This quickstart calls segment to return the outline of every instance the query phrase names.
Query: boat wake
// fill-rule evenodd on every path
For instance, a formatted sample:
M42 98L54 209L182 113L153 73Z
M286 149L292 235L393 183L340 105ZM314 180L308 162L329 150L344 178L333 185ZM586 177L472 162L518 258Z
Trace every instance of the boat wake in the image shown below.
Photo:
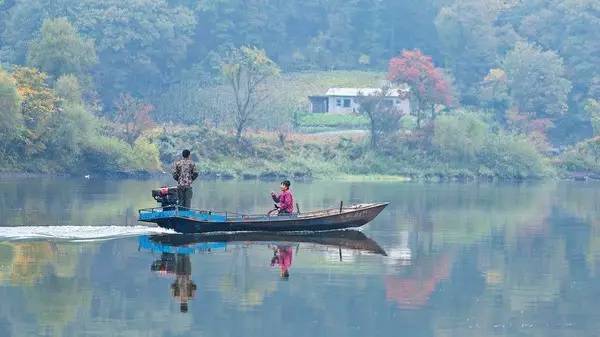
M142 226L138 225L134 226L77 226L68 225L64 226L22 226L0 227L0 241L30 240L35 239L42 239L59 240L79 242L84 241L100 241L141 235L158 234L174 234L176 232L158 227Z

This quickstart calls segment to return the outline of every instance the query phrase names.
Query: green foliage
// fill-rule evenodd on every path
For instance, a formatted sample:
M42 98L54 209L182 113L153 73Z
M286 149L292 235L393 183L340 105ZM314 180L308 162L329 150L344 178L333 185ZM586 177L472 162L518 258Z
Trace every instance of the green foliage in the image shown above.
M567 151L562 154L561 155L558 162L559 166L566 171L571 172L592 172L600 175L600 137L596 137L586 141L580 142Z
M552 171L548 165L547 161L534 145L527 137L520 135L513 135L500 132L500 133L491 135L486 140L483 148L479 155L479 162L481 163L480 172L492 172L496 177L509 179L518 178L537 178L551 175Z
M453 115L444 115L437 118L434 123L434 135L432 141L433 144L445 158L457 160L470 160L482 150L486 140L490 136L487 124L473 113L464 112Z
M158 150L157 146L144 139L138 139L133 147L120 139L97 135L87 141L82 151L81 169L91 170L90 171L103 173L128 172L132 173L145 171L150 172L154 172L160 169Z
M595 136L600 136L600 101L593 99L588 99L585 104L584 109L587 114L588 114Z
M319 113L313 113L309 114L303 115L299 118L299 126L304 127L321 127L344 128L364 128L369 125L369 121L367 117L361 115L345 114Z
M160 170L160 164L157 147L146 138L140 137L130 145L118 139L100 134L106 128L96 117L92 115L82 100L80 87L76 77L72 75L63 75L55 82L55 88L50 88L46 82L46 74L31 68L17 68L12 75L5 72L0 72L0 106L7 107L6 113L11 106L18 119L24 118L23 126L16 125L2 134L0 141L2 156L0 168L23 170L35 172L66 172L80 174L85 171L106 172L122 172L155 171ZM10 132L15 132L13 139L6 138ZM8 122L10 116L6 115L2 122ZM18 106L19 98L23 96L23 103Z
M498 121L503 121L507 110L511 104L511 98L509 94L508 83L505 71L497 68L489 69L489 72L480 84L477 95L478 95L479 104L486 108L491 109L495 112Z
M177 159L181 148L192 146L192 152L199 164L203 174L227 177L260 177L273 178L287 176L303 177L308 176L323 178L344 175L386 175L409 176L417 178L449 178L474 179L478 177L512 179L544 177L552 173L543 157L529 141L526 137L488 132L479 147L477 153L468 160L462 158L444 158L436 151L420 149L398 140L393 140L393 151L372 151L364 142L342 137L336 141L321 142L317 135L303 141L287 141L283 147L276 138L250 134L244 140L243 146L236 146L235 136L215 129L203 127L193 127L183 129L169 130L151 140L159 147L161 161L166 165ZM468 117L460 118L478 120L473 124L482 125L482 119L477 119L474 113L465 113ZM473 139L461 139L462 144L467 144ZM381 146L390 149L391 145L386 143Z
M12 75L18 90L18 104L10 83L0 75L0 101L20 110L1 108L3 135L11 139L11 147L23 157L52 161L49 157L72 159L66 154L83 155L85 149L75 128L86 124L93 140L104 126L90 112L112 118L119 95L125 91L157 107L153 114L158 120L210 125L225 129L234 127L239 138L247 128L276 130L290 124L353 125L359 121L314 121L302 114L308 110L308 95L321 94L330 87L381 87L382 73L332 70L337 69L383 70L393 55L403 48L419 49L432 58L425 67L395 67L406 75L404 79L392 75L389 79L404 83L412 79L413 92L441 99L417 102L413 106L418 113L417 127L423 117L435 117L439 112L434 105L452 96L450 78L457 79L462 103L495 111L497 122L490 138L502 135L495 129L507 125L507 111L518 110L519 115L534 124L542 118L555 125L556 142L587 137L588 118L598 134L596 109L587 99L598 101L600 48L598 11L600 6L595 0L502 1L480 0L426 0L422 1L336 0L274 1L112 0L23 0L2 2L0 17L0 63L36 66L50 75L31 69L17 68ZM406 138L385 155L410 158L418 163L413 167L434 167L426 172L480 172L465 162L481 157L486 145L472 143L473 136L448 120L441 123L434 148L429 148L429 140L415 142L421 130L402 134ZM278 65L287 73L266 79L248 96L244 96L240 79L238 88L216 80L220 73L235 79L243 67L261 74L260 69L249 64ZM145 132L128 132L128 121L111 124L114 134L128 139L130 149ZM231 63L220 57L233 47L247 44L257 47L237 50L253 62L245 63L243 58ZM390 162L375 164L379 157L363 160L384 171L402 172L401 167ZM414 129L414 116L401 117L401 129ZM135 158L126 154L121 157L123 169L134 162ZM460 130L460 141L446 135L451 130ZM520 128L531 139L541 133ZM518 148L526 147L517 141L504 141ZM433 60L445 69L432 68ZM415 77L414 69L424 69ZM422 77L437 81L418 81ZM301 70L312 73L288 73ZM397 161L409 167L403 158Z
M498 2L475 0L456 0L441 8L435 20L435 26L440 37L441 51L445 59L445 64L453 70L453 74L459 79L460 86L466 94L469 87L477 83L494 64L499 50L502 46L502 39L500 30L493 25L501 9Z
M44 20L39 37L31 42L28 55L28 64L56 77L66 74L74 74L78 75L86 73L98 61L95 50L94 44L93 40L81 38L76 30L67 19L63 18L50 19Z
M190 10L182 6L171 6L167 0L145 0L131 1L109 0L103 1L91 0L73 1L68 11L72 14L71 20L81 31L96 41L100 62L96 79L103 93L104 102L111 104L121 92L128 91L137 95L150 93L150 88L159 88L171 74L174 67L182 62L192 41L192 36L196 22Z
M83 105L72 102L66 102L57 113L54 114L47 127L53 131L49 132L44 141L46 148L45 156L55 161L61 165L70 169L77 165L81 153L82 147L86 142L87 137L95 133L95 119L88 113Z
M132 149L133 152L132 163L128 164L128 168L133 168L138 171L157 172L162 166L159 158L160 156L159 151L157 145L151 142L147 137L141 137L136 140Z
M66 74L68 75L63 75L58 78L54 86L57 96L66 101L74 103L82 104L82 89L80 85L79 81L76 76L71 74Z
M48 87L46 74L35 69L22 67L15 70L13 74L17 84L19 93L23 99L21 106L21 111L23 118L25 129L25 152L32 155L39 154L47 148L45 143L52 131L50 123L54 119L58 104L58 98L53 90Z
M553 51L543 51L540 47L519 41L515 46L506 56L503 62L503 67L507 75L510 94L519 111L539 117L550 116L556 116L566 112L568 95L571 90L571 82L565 78L565 71L562 59Z
M17 90L16 82L12 76L0 68L0 156L6 158L8 151L12 151L11 147L13 147L15 138L17 138L22 125L22 117L20 113L20 106L21 98Z
M517 9L520 15L516 15L512 20L513 25L524 38L535 41L547 49L558 51L565 60L569 75L569 79L574 85L574 94L584 95L593 82L593 78L598 75L598 65L600 61L600 42L596 35L600 28L600 21L597 14L600 9L600 4L593 0L582 0L578 1L564 0L537 1L524 2L521 8Z

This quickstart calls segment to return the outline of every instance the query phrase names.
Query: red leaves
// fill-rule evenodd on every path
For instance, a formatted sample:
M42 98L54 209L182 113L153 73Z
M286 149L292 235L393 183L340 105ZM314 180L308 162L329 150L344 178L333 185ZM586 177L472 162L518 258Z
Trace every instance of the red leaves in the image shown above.
M404 50L400 56L392 58L389 63L388 74L388 80L398 83L405 83L410 86L421 104L429 105L438 104L451 105L453 100L452 94L450 86L441 69L435 67L430 56L423 54L419 49L414 50Z

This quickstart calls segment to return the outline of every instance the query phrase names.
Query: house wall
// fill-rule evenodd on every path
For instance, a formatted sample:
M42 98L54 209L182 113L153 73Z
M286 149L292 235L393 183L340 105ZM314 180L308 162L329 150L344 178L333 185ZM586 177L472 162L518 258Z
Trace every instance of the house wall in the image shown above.
M328 104L329 110L328 112L331 113L345 114L350 113L358 113L358 105L355 101L355 97L334 96L330 96ZM349 106L345 107L344 102L349 100L350 103Z
M328 99L328 103L329 113L347 114L352 113L359 113L359 105L356 97L334 96L329 96ZM403 99L396 97L389 97L388 100L393 100L396 107L405 114L410 114L410 103L409 99ZM344 100L350 100L349 106L344 106Z
M310 103L310 111L313 113L324 113L328 112L328 98L326 97L311 97L310 99L309 97Z

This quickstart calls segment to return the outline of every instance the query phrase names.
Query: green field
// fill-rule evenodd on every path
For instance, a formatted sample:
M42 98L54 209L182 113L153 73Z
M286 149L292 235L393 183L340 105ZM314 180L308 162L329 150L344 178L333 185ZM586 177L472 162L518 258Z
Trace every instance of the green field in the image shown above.
M369 121L367 117L361 115L320 113L316 114L310 114L302 115L299 119L298 127L320 127L337 128L364 129L369 125Z

